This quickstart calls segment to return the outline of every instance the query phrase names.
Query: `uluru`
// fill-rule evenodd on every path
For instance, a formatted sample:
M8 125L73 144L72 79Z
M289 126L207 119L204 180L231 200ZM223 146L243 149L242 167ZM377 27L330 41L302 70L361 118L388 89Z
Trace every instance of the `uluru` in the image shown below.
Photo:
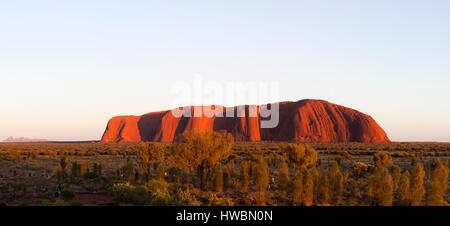
M276 141L299 142L354 142L377 143L390 143L386 133L376 122L372 117L359 111L322 100L305 99L295 102L279 102L279 123L273 128L264 128L260 126L263 119L259 114L254 117L249 112L249 105L243 106L246 114L240 118L236 113L233 117L221 117L201 115L200 117L175 117L170 110L150 113L139 116L118 116L110 119L101 141L106 142L137 142L142 141L165 142L171 142L177 134L185 132L202 131L214 131L225 130L233 134L235 141ZM222 106L213 106L213 109L223 109L224 112L237 109L239 107L226 108ZM257 112L261 111L258 105Z

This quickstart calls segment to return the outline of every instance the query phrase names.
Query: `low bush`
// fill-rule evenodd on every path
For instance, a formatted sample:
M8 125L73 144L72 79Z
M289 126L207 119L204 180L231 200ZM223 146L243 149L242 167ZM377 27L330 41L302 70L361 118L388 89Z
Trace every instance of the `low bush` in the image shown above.
M61 191L61 195L64 200L69 201L75 198L75 194L72 190L65 188Z

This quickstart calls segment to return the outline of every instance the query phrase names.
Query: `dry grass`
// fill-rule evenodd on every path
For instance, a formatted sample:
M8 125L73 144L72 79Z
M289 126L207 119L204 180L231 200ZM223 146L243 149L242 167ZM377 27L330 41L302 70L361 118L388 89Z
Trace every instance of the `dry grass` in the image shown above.
M97 192L101 198L105 194L108 184L118 176L117 171L127 164L127 158L135 159L137 143L0 143L0 204L15 205L40 205L46 201L55 202L54 195L58 181L53 171L63 156L67 157L69 170L73 161L88 163L89 168L92 168L94 163L102 165L102 178L86 178L74 182L67 179L62 182L65 188L70 188L83 199L86 194ZM316 149L319 155L319 161L322 167L328 169L332 162L340 158L342 172L349 171L355 163L361 163L370 166L373 161L373 154L381 151L392 156L394 164L399 166L403 171L411 169L412 159L417 158L424 163L431 159L444 159L450 156L450 143L403 143L381 144L347 143L314 143L309 144ZM230 198L237 205L255 205L255 195L250 185L249 191L245 193L239 192L239 164L244 160L254 160L260 155L264 156L269 166L269 179L276 178L282 154L280 146L285 143L273 142L240 142L233 145L233 153L231 157L235 163L233 170L234 176L231 187L217 195ZM290 198L278 192L276 184L270 184L268 191L268 205L292 205ZM197 179L194 172L191 179L183 178L182 182L191 183L190 186L198 199L203 200L211 199L211 192L201 192L193 186ZM343 204L348 205L352 204L348 197L344 197ZM290 177L294 178L294 170L290 168ZM99 200L98 205L112 203L104 203L104 200ZM358 205L368 205L362 201ZM42 191L44 187L48 188L47 192ZM90 204L94 201L89 199Z

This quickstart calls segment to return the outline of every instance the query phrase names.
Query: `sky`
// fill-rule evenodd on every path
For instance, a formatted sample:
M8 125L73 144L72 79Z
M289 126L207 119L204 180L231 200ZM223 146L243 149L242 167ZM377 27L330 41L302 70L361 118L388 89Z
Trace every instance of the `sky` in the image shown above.
M294 101L302 99L321 99L356 109L372 116L394 141L450 141L450 1L427 0L367 1L350 0L294 1L278 0L174 1L126 1L110 0L48 1L17 0L1 2L0 12L0 141L10 136L64 140L100 140L109 119L117 115L139 115L153 111L170 109L174 96L171 90L175 81L191 82L194 76L200 74L204 80L223 84L227 82L277 82L280 88L277 100L261 98L258 104L274 101ZM216 104L226 105L219 97Z

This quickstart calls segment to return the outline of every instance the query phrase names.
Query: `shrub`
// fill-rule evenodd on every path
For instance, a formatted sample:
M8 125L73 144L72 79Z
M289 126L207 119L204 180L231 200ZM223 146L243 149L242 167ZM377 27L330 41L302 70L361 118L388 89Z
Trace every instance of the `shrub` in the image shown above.
M315 181L314 175L314 171L313 173L311 168L310 170L306 170L303 187L302 200L305 206L310 206L313 204L314 194L314 179Z
M294 168L299 169L315 164L317 162L318 156L317 152L312 147L308 145L298 144L290 144L283 148L285 152L285 157L286 159Z
M48 200L43 200L41 203L41 205L46 206L68 206L71 204L64 201L52 202Z
M246 161L244 161L240 163L240 180L241 184L240 187L242 192L247 192L249 183L249 168L250 170L249 163Z
M78 199L74 199L70 202L70 206L83 206L83 203Z
M65 157L62 157L60 160L60 166L63 179L64 178L68 175L67 160Z
M364 178L364 176L368 173L369 169L369 166L367 164L359 162L354 162L352 165L352 170L351 172L353 177L358 179L360 178Z
M401 176L401 170L399 166L395 165L392 166L392 171L393 185L394 191L397 190L400 180Z
M62 157L60 160L60 164L53 169L53 173L57 176L58 181L60 181L64 179L68 175L69 171L67 165L67 161L65 157Z
M158 190L168 190L169 188L169 183L165 182L166 181L154 180L150 180L146 185L147 189L151 192Z
M181 181L182 170L179 169L174 167L170 167L168 171L168 180L171 182L180 183Z
M211 193L208 198L208 204L211 206L234 206L234 203L231 198L225 197L220 197L213 193Z
M173 203L171 203L175 206L201 206L202 203L196 199L196 197L186 188L178 188L175 193L173 199Z
M229 157L231 153L234 141L233 136L225 131L219 132L206 132L184 133L177 136L174 140L169 161L169 165L186 170L189 173L196 169L200 172L200 189L203 189L204 185L204 174L206 170L223 160Z
M152 163L157 162L161 162L164 160L165 156L165 147L163 144L155 143L150 143L146 142L148 143L143 143L139 144L139 145L136 152L137 159L137 163L140 165L143 170L145 174L147 179L150 179L151 173L151 167Z
M278 172L278 188L283 195L285 195L287 192L289 185L289 169L287 164L286 161L283 160L281 164L280 168Z
M449 169L447 165L442 165L438 159L435 163L434 168L431 173L431 179L429 187L427 194L427 205L434 206L443 206L447 205L447 204L444 199L447 190L448 184L448 179Z
M141 205L145 205L150 203L150 198L149 193L147 189L147 187L143 186L135 187L131 185L128 183L118 183L111 185L108 189L108 194L112 196L118 201L122 203L129 204Z
M28 158L34 160L35 158L36 160L39 154L38 151L34 150L30 152L28 152Z
M377 167L387 167L392 164L392 158L389 154L382 152L376 152L373 157L374 165Z
M136 188L128 183L115 183L111 185L110 185L107 190L108 195L112 196L117 200L122 202L126 202L128 201L127 196L131 191L135 189Z
M102 176L102 166L100 162L100 164L96 163L94 163L93 166L93 170L92 170L94 177L98 177Z
M422 164L416 164L412 170L411 175L410 182L409 197L409 201L412 206L418 206L421 204L425 191L423 183L423 179L425 175L425 172Z
M296 176L294 182L293 181L292 194L292 200L294 204L297 204L302 202L303 186L303 173L299 170L297 170Z
M151 192L150 193L150 201L152 205L161 206L166 206L171 204L173 200L173 198L169 190L174 190L173 188L171 189L171 185L168 183L164 181L156 180L150 180L146 185L147 191Z
M114 196L115 194L122 193L125 191L130 190L135 188L134 186L129 184L130 183L114 183L108 187L108 194Z
M318 175L317 182L315 186L316 195L316 199L319 204L325 205L329 203L329 181L327 173L321 168L320 168L318 172L319 172ZM342 179L342 174L341 177Z
M125 178L128 182L132 182L134 178L136 170L135 169L134 164L131 158L127 158L127 162L125 166L123 167L122 168L122 172L124 172L124 176Z
M360 193L360 188L359 179L351 178L348 181L349 190L348 195L349 201L354 202L355 202L359 199Z
M380 166L375 167L373 174L369 177L369 196L373 204L384 206L388 206L392 205L393 193L392 177L386 167L378 165Z
M165 163L161 162L158 164L157 171L157 179L160 180L164 180L165 174L164 164Z
M213 178L214 182L214 188L216 192L222 192L223 190L223 176L224 174L221 167L220 166L216 166L214 170Z
M400 201L400 205L409 205L409 198L410 180L410 176L409 171L405 171L401 176L398 188L399 195Z
M152 205L157 206L167 206L171 204L172 202L172 197L168 191L166 190L157 190L152 192L151 193L151 197L150 195L151 203Z
M342 199L343 193L344 187L343 189L343 184L344 178L339 166L337 162L335 160L332 165L331 171L329 176L331 197L334 204L339 205Z
M80 166L77 161L73 161L75 162L72 162L71 171L70 175L71 177L72 182L74 179L79 177L80 173Z
M75 198L75 194L72 190L65 188L63 190L62 188L61 195L64 200L73 200L71 199Z
M232 180L234 164L233 162L228 162L230 163L226 164L224 168L222 169L223 173L223 184L224 190L225 190L229 189L233 187L233 178Z
M266 191L268 185L269 179L269 172L267 164L263 157L260 157L256 165L254 179L255 190L257 191L257 200L259 205L265 205L265 201Z
M86 177L88 177L89 173L89 170L87 162L82 162L80 166L80 172L79 172L81 176Z

